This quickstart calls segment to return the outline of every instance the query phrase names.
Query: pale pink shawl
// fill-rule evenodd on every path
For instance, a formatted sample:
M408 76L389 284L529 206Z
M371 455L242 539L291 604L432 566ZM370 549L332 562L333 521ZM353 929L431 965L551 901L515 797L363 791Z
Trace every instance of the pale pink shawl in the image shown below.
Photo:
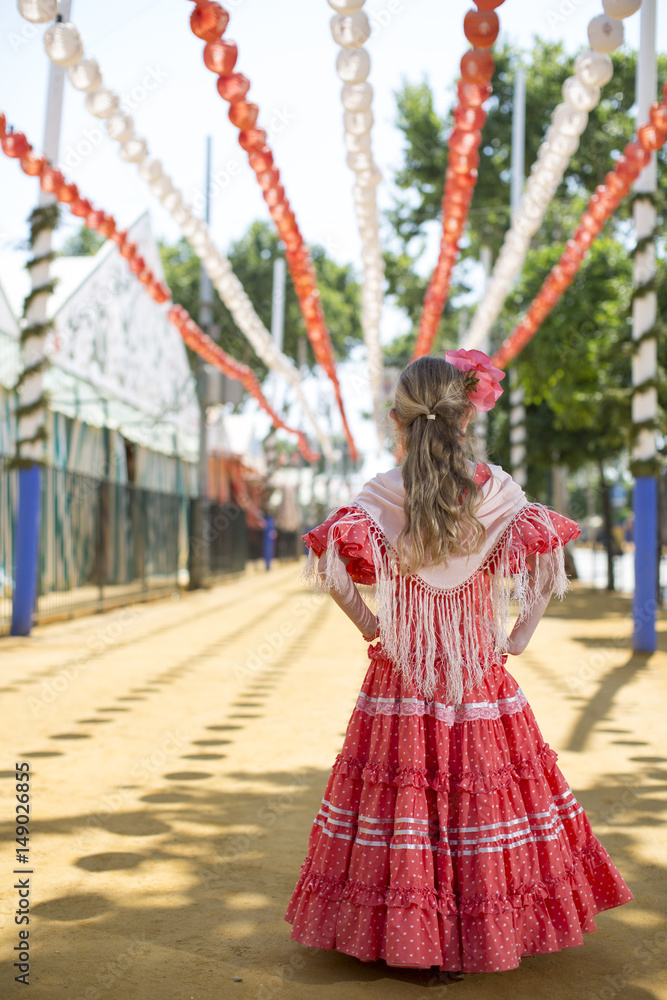
M397 571L396 539L404 523L404 489L400 465L367 481L344 515L333 523L328 533L326 578L317 577L317 558L311 549L302 578L313 591L326 591L333 583L339 570L339 544L350 524L363 523L367 530L376 577L377 614L382 645L407 683L429 698L444 681L448 703L461 704L464 694L480 683L486 670L506 652L511 615L510 599L518 601L518 619L524 619L532 608L539 585L528 588L529 574L524 546L513 545L513 523L528 512L548 533L557 596L562 597L569 585L564 569L561 539L545 505L529 502L520 486L499 466L489 465L492 474L482 488L482 499L475 513L486 530L486 540L481 552L449 558L448 562L421 567L417 573L402 577Z

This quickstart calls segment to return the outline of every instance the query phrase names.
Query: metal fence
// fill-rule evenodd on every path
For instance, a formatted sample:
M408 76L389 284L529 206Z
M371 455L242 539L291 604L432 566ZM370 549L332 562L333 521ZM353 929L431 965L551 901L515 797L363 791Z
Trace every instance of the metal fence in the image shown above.
M76 609L99 610L132 600L140 600L151 594L171 592L179 586L179 571L185 568L187 559L188 517L187 502L177 494L161 493L46 466L42 471L40 550L35 620L39 622L70 613ZM8 632L11 619L11 595L14 575L13 528L18 498L18 472L2 472L2 512L0 516L0 564L5 582L0 610L0 631Z
M234 504L205 504L200 538L190 537L191 501L179 495L157 492L46 466L42 471L42 488L38 590L35 620L39 622L80 611L93 611L172 592L186 582L193 547L200 546L207 580L243 571L248 560L264 558L263 530L248 528L243 510ZM0 485L0 635L10 631L14 572L14 523L18 502L19 480L17 471L2 471ZM297 558L304 550L298 532L277 531L274 541L274 557L280 559Z

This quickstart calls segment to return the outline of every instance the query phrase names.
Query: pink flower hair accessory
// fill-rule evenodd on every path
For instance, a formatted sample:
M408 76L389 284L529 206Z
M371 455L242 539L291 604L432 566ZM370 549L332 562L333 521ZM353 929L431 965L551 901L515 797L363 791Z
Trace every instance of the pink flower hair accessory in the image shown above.
M478 350L460 350L448 350L445 354L445 359L466 374L465 386L471 403L478 412L484 412L492 409L503 391L499 384L500 380L505 377L505 372L493 366L488 355Z

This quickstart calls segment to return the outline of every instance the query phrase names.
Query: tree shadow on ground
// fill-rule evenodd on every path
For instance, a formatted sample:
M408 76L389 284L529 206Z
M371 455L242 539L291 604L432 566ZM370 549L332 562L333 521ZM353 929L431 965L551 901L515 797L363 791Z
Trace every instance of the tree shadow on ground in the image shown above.
M294 1000L299 997L362 998L449 996L455 990L479 1000L514 1000L518 997L572 1000L588 997L657 1000L658 994L642 988L641 982L656 982L667 970L667 950L657 936L665 917L665 873L661 863L645 847L652 842L646 830L665 822L667 771L651 759L633 772L602 775L595 790L574 790L604 845L636 897L631 903L597 917L599 931L585 935L585 946L523 959L519 968L508 973L466 976L461 983L433 986L428 972L390 969L382 962L365 964L339 953L306 948L290 940L284 912L307 850L308 834L326 785L329 771L313 769L292 773L276 770L258 774L234 773L232 790L213 789L206 782L166 781L162 792L150 793L106 816L74 815L55 821L35 821L34 839L47 849L50 835L68 838L72 866L77 868L81 889L36 899L32 911L38 930L39 946L31 995L39 1000L83 1000L89 987L100 1000L183 1000L224 1000L233 995ZM234 995L234 976L240 976L247 987ZM5 983L12 980L11 960L4 962ZM101 830L106 848L98 848Z

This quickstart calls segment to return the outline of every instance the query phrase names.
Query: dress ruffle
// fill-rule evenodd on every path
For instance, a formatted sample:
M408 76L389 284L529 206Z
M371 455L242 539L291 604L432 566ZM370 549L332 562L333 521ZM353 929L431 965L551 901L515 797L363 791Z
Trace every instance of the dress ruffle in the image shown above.
M396 674L380 643L368 647L370 665L340 753L332 769L320 810L312 826L308 852L286 914L293 939L314 947L333 948L366 961L385 960L390 966L424 968L438 966L449 971L485 972L515 969L524 955L551 952L583 943L583 934L596 929L594 915L634 898L594 831L557 765L557 754L544 740L518 684L500 661L465 701L470 705L496 706L495 712L462 722L432 711L402 713L400 706L414 701L415 695ZM397 710L378 714L368 708L382 697Z
M368 526L359 521L353 522L346 520L337 533L337 547L340 555L350 560L347 566L347 571L354 582L369 585L375 583L375 570L368 535ZM301 536L306 545L319 557L326 548L331 527L351 511L357 509L351 506L343 506L333 511L323 523Z

